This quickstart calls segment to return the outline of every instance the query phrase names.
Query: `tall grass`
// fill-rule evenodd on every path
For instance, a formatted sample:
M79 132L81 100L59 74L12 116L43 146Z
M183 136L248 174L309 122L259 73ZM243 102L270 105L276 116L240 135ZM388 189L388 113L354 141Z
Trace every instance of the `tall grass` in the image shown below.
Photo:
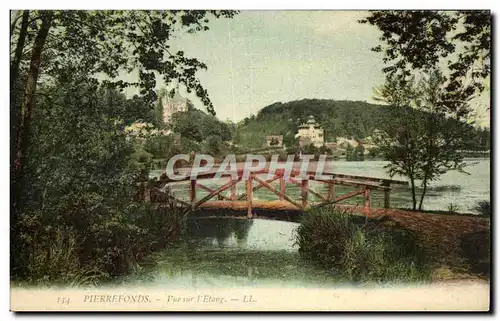
M448 212L455 214L460 210L460 207L458 205L451 203L449 203L447 208Z
M323 267L337 276L341 276L350 281L366 283L395 282L411 282L428 280L430 276L430 270L427 266L421 248L410 233L390 225L391 221L370 221L345 211L341 211L331 207L313 210L305 214L301 223L297 230L296 241L299 247L299 253L303 258Z

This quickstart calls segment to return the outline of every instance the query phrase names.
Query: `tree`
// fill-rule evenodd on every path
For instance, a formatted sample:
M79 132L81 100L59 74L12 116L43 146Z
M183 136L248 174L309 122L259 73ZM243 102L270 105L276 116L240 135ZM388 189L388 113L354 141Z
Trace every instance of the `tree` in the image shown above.
M359 21L363 23L367 23L378 27L382 33L381 40L386 44L377 46L371 49L377 52L384 52L383 62L389 65L382 70L389 76L398 78L402 82L410 80L414 71L429 72L444 65L448 66L449 72L448 78L443 77L445 84L440 99L441 103L454 112L467 114L468 110L464 108L463 102L470 100L474 95L484 90L483 80L491 74L491 11L470 10L466 11L372 11L368 17Z
M204 146L204 152L205 152L213 156L215 156L219 154L221 150L221 148L223 144L221 137L216 135L211 135L206 138Z
M97 89L97 84L65 78L63 82L48 86L40 86L37 103L40 107L33 110L32 144L28 148L24 176L27 181L20 195L20 212L11 223L11 263L13 275L33 279L59 277L57 273L67 275L77 270L83 274L87 268L92 269L94 260L100 260L98 273L105 273L106 252L99 254L99 247L90 245L99 241L107 226L114 229L117 236L122 226L117 223L113 228L108 225L123 220L126 206L134 193L132 175L136 175L136 171L127 172L127 167L133 149L120 127L120 101L106 99L105 91ZM57 242L64 244L64 248L58 248L60 255L50 255ZM69 260L77 266L66 266L65 258ZM56 238L60 231L61 239Z
M197 112L191 112L187 111L185 112L178 112L172 115L171 123L174 132L179 133L181 136L196 142L200 142L204 139L203 133L201 129L201 115Z
M442 91L446 90L444 76L438 71L433 71L429 74L424 75L418 80L413 79L402 85L396 77L388 77L384 86L378 89L375 99L384 101L390 104L388 112L395 116L391 123L383 123L374 138L379 151L391 162L386 166L391 176L398 174L409 178L412 192L412 205L414 210L422 208L428 185L431 181L438 180L441 175L451 170L463 172L466 165L460 152L464 147L470 134L474 132L466 118L457 113L451 113L445 104L440 100L443 96ZM421 191L419 201L417 190L418 181L420 183Z
M234 17L235 11L204 11L198 10L188 11L180 10L164 11L103 11L64 11L42 10L23 12L18 33L16 22L11 29L11 43L17 39L17 45L11 64L11 85L17 84L22 71L26 70L22 102L18 107L13 99L11 106L12 116L17 127L13 140L14 147L12 165L13 205L16 209L18 191L22 182L22 174L27 150L30 144L31 121L37 94L37 82L42 74L46 82L51 78L55 83L60 74L69 72L88 79L106 79L101 81L110 88L121 90L133 86L139 88L141 97L147 102L152 103L156 100L156 73L161 76L166 85L175 80L184 84L189 92L194 91L204 104L210 113L216 114L207 92L196 77L196 72L200 69L207 69L206 65L195 58L186 57L183 51L172 52L168 42L182 30L191 33L208 29L209 16L220 17ZM138 82L126 82L120 79L120 72L138 72ZM23 60L22 51L27 49L29 58ZM17 109L21 110L18 117Z
M365 149L363 145L358 142L358 145L355 147L354 152L356 156L357 160L364 161L364 159Z

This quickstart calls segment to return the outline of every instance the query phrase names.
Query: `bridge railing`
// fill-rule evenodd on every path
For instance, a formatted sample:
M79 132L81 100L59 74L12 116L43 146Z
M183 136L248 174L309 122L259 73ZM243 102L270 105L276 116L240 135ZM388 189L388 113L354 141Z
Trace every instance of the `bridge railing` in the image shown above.
M216 188L208 187L202 183L206 180L216 178L216 172L202 173L191 179L189 171L183 180L170 180L165 175L158 180L148 182L145 188L145 199L154 202L174 201L180 206L193 210L200 208L221 208L246 209L248 217L252 217L254 208L277 210L305 210L339 202L363 194L363 207L366 212L370 211L371 191L382 191L384 195L384 208L390 208L390 199L391 185L409 185L406 181L372 177L334 173L323 173L323 175L332 175L331 179L317 179L314 171L303 173L293 169L289 176L285 177L284 169L278 169L267 179L258 176L262 174L269 174L268 168L250 173L247 179L243 180L243 171L238 169L236 179L222 175L221 180L228 180L223 185ZM189 197L187 201L165 191L171 184L189 183ZM254 199L254 191L264 188L277 196L278 200L264 201ZM297 185L300 189L300 200L294 199L285 193L289 184ZM310 185L311 181L327 184L327 196L312 189ZM356 188L349 193L337 196L335 189L336 185L354 187ZM240 182L245 184L244 193L237 196L237 186ZM198 189L209 193L203 197L198 198ZM310 195L314 195L320 202L311 202ZM279 188L270 185L277 180L279 181ZM229 190L229 196L224 195Z

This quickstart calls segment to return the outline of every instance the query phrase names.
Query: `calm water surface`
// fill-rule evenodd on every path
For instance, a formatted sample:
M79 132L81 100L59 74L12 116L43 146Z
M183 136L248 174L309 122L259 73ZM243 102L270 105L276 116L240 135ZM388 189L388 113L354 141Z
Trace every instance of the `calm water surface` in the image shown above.
M150 256L143 269L129 276L116 286L130 285L163 288L192 289L202 288L269 287L329 287L352 286L338 279L328 271L313 266L300 258L294 242L294 235L297 223L259 219L252 220L231 218L193 218L188 221L187 234L180 245Z

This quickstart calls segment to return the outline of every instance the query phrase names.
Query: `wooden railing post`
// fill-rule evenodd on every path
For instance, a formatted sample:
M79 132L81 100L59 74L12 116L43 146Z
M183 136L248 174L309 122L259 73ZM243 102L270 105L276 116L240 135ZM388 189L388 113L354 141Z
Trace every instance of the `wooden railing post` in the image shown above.
M232 175L230 179L232 183L232 184L230 188L230 199L234 202L236 199L236 186L235 181L232 180Z
M189 181L191 182L190 187L190 195L191 209L193 210L195 209L196 201L196 179Z
M279 180L280 182L280 193L279 197L280 201L282 201L284 200L284 196L286 192L286 184L285 180L283 176L281 176Z
M252 218L253 217L252 208L253 189L252 182L253 174L250 173L249 177L247 178L246 185L246 197L248 209L247 210L247 216L248 218Z
M365 186L364 189L364 210L366 214L369 214L370 208L370 189Z
M302 204L302 208L305 210L307 208L308 204L308 181L309 183L308 177L304 178L303 177L301 184L301 192Z
M328 191L328 200L331 202L335 201L336 197L335 192L335 186L333 182L331 183L329 183L328 186L329 190Z

